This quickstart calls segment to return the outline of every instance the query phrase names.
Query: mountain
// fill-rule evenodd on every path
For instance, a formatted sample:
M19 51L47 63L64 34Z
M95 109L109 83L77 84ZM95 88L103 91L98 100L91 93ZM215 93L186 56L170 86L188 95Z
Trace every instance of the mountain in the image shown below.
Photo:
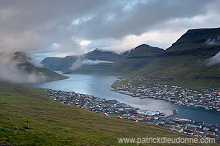
M146 44L141 44L143 45L140 45L133 49L128 51L128 53L124 52L127 54L126 57L127 58L149 58L153 59L154 58L158 55L164 52L164 50L160 48L156 47L153 47Z
M104 51L97 49L94 50L83 55L79 57L77 61L73 63L72 67L69 70L69 72L73 73L90 74L108 74L111 72L109 72L115 65L116 64L121 61L124 57L123 55L117 54L113 52L108 51Z
M94 50L85 54L81 56L66 56L65 58L49 57L45 58L41 63L47 68L56 71L61 71L67 73L76 73L95 74L102 74L104 73L114 65L114 63L118 62L119 61L123 58L123 55L117 54L113 52L108 51L104 51L97 49Z
M209 63L213 58L220 50L220 46L219 42L220 38L220 28L214 28L212 29L193 29L188 31L182 36L170 47L166 51L155 58L152 62L147 65L141 70L136 72L131 78L135 78L136 76L140 76L148 80L148 83L159 83L164 84L179 85L184 87L197 88L220 88L220 68L219 64L210 65Z
M169 51L187 50L189 50L194 49L202 47L204 47L207 45L220 45L219 41L220 39L220 28L207 28L205 29L193 29L189 30L176 41L172 46L167 49Z
M0 79L7 81L19 83L33 83L46 81L57 80L67 78L64 76L49 70L41 65L35 62L23 52L16 52L14 53L9 53L5 54L1 53L0 55L1 57L1 61L0 65L1 69L0 75Z
M0 145L41 145L45 146L50 145L56 146L65 145L84 145L89 146L100 145L128 145L124 144L118 143L118 138L122 138L126 137L131 138L152 137L187 138L191 138L189 136L172 131L156 125L145 123L138 123L123 119L103 115L79 108L80 107L65 104L54 101L47 96L42 89L37 89L20 85L0 81L0 122L1 120L0 129ZM137 145L136 143L132 145Z
M123 75L132 74L132 73L137 71L144 67L157 57L159 55L164 52L164 50L160 48L156 47L153 47L146 44L143 44L136 47L135 48L125 52L122 54L125 56L124 59L117 63L111 70L113 73L114 74Z
M140 45L135 48L125 52L121 54L116 54L112 52L101 51L97 49L90 52L86 54L79 58L75 61L67 72L72 73L95 74L125 75L129 75L129 80L136 80L135 82L140 82L135 79L137 76L141 76L141 78L149 81L140 84L156 83L176 85L193 88L220 88L220 53L218 54L220 51L220 28L206 28L204 29L193 29L189 30L184 34L174 43L170 47L165 50L155 47L150 46L145 44Z
M67 56L63 58L61 57L48 57L44 59L41 63L42 64L47 68L54 71L63 71L68 70L77 59L79 57L75 56Z
M97 49L96 49L92 51L87 53L87 54L84 55L84 59L85 58L89 60L95 60L110 61L116 61L122 58L122 55L114 53L115 52L108 51L104 51Z
M83 55L78 57L76 56L68 56L64 58L57 58L53 57L45 58L41 63L46 67L53 70L66 72L71 73L93 74L109 74L113 75L128 74L138 69L139 69L147 64L159 54L160 54L165 51L164 50L156 47L152 47L148 45L144 44L140 45L135 48L125 52L121 54L117 54L113 52L96 49ZM71 60L67 58L75 58Z

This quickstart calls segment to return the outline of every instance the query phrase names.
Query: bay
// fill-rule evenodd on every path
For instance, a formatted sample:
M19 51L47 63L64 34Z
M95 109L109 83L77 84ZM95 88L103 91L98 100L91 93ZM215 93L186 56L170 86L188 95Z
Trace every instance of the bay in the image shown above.
M69 78L64 80L54 81L35 84L30 85L32 86L40 88L48 88L50 89L66 91L79 93L93 95L100 98L104 98L109 100L113 100L114 99L132 106L138 108L145 110L159 111L169 115L173 113L173 110L177 109L179 112L178 114L173 117L186 118L196 121L203 121L208 124L213 124L215 123L220 124L220 112L214 111L207 111L203 109L199 108L184 106L176 105L162 100L148 99L150 98L141 99L137 97L134 97L114 92L112 88L111 87L112 83L118 79L114 76L95 75L69 74Z

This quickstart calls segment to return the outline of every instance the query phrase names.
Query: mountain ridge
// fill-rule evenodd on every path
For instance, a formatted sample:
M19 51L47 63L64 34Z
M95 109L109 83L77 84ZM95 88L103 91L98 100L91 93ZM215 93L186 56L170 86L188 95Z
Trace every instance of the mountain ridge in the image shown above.
M57 70L70 73L79 73L106 74L125 74L140 68L151 61L151 60L159 54L160 54L165 51L162 48L154 47L144 44L143 44L123 53L119 54L109 51L104 51L99 49L95 49L79 57L78 55L78 59L73 61L67 65L68 64L59 64L65 66L63 70L59 67L57 68L53 68L53 66L56 66L56 59L60 60L64 59L65 61L65 58L51 58L55 62L51 61L46 61L50 59L50 58L45 58L41 63L46 67L53 70ZM84 63L82 67L72 70L71 69L72 66L69 64L75 65L80 58L82 63L84 60L99 61L101 62L93 65ZM77 57L75 56L67 56L70 57ZM108 61L110 62L105 62Z
M154 57L163 52L164 52L164 50L158 47L153 47L149 45L145 44L142 44L138 46L133 49L129 50L129 53L125 56L128 58L141 58L150 57Z
M220 37L220 28L205 28L203 29L191 29L189 30L184 34L174 43L168 48L165 50L170 51L175 51L179 49L185 50L195 48L201 47L205 45L208 45L206 40L213 39ZM185 46L182 46L183 45Z

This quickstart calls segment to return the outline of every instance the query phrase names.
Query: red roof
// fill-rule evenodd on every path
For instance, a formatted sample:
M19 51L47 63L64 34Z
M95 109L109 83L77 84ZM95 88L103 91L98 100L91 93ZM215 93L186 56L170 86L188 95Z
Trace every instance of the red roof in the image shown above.
M182 128L180 127L175 127L177 126L173 127L177 130L182 130Z
M187 129L195 131L197 129L194 127L187 127Z
M205 131L206 134L211 135L215 135L215 133L210 131Z
M202 133L197 134L203 137L207 136L206 135Z

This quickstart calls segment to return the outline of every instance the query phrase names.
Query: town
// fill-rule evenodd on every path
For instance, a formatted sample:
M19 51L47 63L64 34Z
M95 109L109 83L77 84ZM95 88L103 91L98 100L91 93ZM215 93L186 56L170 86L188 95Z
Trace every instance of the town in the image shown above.
M128 81L130 82L124 84L120 87L116 87L114 91L124 94L141 98L150 98L163 100L174 103L174 104L181 105L197 107L203 108L206 110L215 110L219 112L220 110L220 91L218 91L218 89L209 88L211 89L205 89L195 90L184 88L177 86L173 86L158 84L154 84L150 86L138 86L132 85L132 81Z
M199 122L193 121L189 119L176 118L172 118L172 115L165 115L165 114L158 111L155 111L141 110L138 108L133 107L128 105L124 103L121 103L116 100L108 100L92 96L92 95L81 94L73 92L59 91L54 90L50 89L45 89L45 93L52 99L59 102L64 103L62 104L74 105L81 108L89 110L96 113L102 114L108 116L112 116L124 119L132 120L133 121L143 123L149 123L159 125L174 131L190 135L193 135L201 137L206 137L215 138L220 141L220 128L217 124L211 125L207 125L203 122ZM173 114L177 114L175 110Z

